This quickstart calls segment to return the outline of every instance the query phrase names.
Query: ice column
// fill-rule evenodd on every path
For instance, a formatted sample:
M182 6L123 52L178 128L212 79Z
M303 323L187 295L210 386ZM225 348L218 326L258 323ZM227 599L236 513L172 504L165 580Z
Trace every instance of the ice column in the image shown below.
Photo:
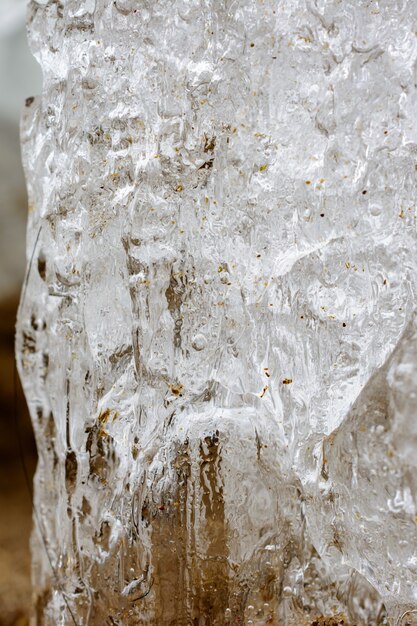
M28 37L45 76L42 96L27 99L22 128L23 155L30 197L27 246L28 269L18 317L17 358L40 453L35 482L35 520L32 545L36 624L48 626L81 625L206 626L241 624L293 626L417 624L417 400L416 245L417 109L416 105L417 3L411 0L29 0Z

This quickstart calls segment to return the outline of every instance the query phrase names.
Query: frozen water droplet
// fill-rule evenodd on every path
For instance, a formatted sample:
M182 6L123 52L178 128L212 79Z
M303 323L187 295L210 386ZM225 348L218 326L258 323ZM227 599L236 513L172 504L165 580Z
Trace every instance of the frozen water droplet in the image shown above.
M192 342L192 346L195 350L200 351L204 349L207 345L207 340L206 338L203 334L199 333L193 337Z

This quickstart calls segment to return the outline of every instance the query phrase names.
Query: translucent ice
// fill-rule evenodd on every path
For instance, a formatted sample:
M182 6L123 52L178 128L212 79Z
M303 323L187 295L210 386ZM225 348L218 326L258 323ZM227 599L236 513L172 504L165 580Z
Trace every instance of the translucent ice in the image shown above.
M33 576L38 624L202 626L232 624L296 626L334 624L417 624L417 342L416 303L417 3L413 0L140 0L30 0L28 16L29 38L44 75L43 97L28 100L21 132L29 192L28 269L17 326L17 358L37 437L39 460L35 481L36 522L33 535Z

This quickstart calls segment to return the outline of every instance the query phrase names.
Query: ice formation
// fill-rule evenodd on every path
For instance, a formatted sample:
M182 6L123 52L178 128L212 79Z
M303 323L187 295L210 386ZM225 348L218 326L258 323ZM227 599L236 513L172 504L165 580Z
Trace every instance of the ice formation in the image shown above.
M43 96L27 100L22 127L23 154L30 200L27 243L28 271L18 318L17 359L36 434L40 459L35 480L35 523L33 537L33 572L37 625L209 626L231 624L291 626L417 624L417 322L416 318L417 2L408 0L30 0L28 12L29 39L44 76Z

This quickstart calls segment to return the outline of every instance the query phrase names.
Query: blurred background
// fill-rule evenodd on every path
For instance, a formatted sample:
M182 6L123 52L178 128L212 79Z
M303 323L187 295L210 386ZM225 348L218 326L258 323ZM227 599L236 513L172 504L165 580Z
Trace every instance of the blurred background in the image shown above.
M21 164L19 137L19 118L26 98L41 93L41 75L40 68L28 49L25 27L26 0L0 0L0 626L27 626L31 599L29 538L32 520L31 495L25 480L24 466L31 482L36 462L36 455L31 426L18 379L14 383L14 332L16 311L25 268L25 237L27 205L24 177Z

